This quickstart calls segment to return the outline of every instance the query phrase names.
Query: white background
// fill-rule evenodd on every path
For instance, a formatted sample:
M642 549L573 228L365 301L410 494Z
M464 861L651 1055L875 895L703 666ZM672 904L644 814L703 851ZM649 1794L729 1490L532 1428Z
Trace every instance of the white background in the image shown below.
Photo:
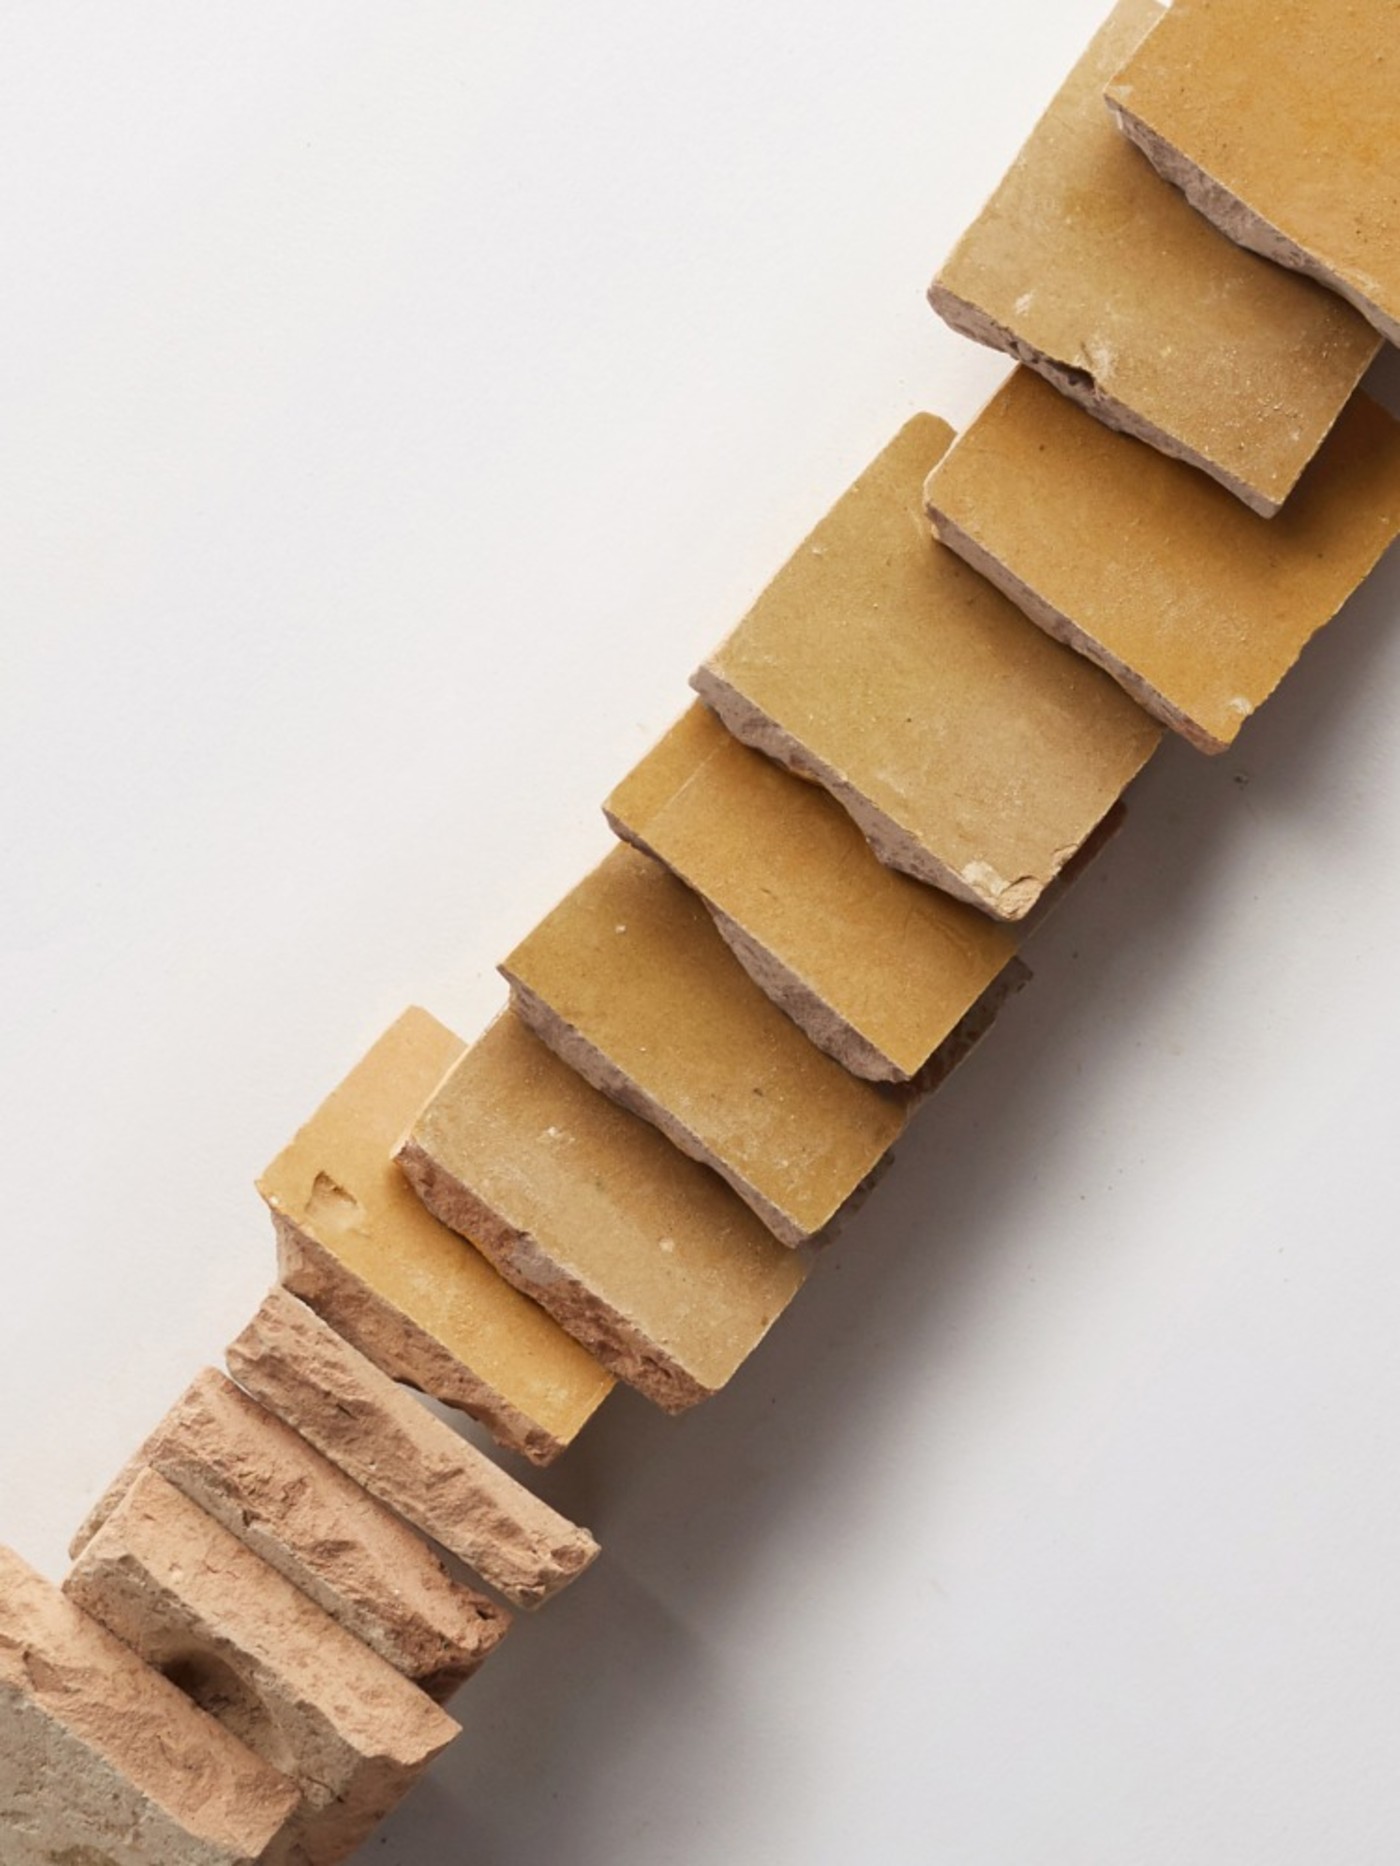
M491 966L608 844L597 801L686 702L685 676L845 483L917 407L966 421L1003 371L932 318L922 290L1099 19L1099 0L821 4L165 4L14 0L0 12L0 514L4 1236L0 1336L0 1535L57 1578L67 1535L122 1458L245 1319L271 1272L270 1232L250 1178L385 1023L412 999L473 1035L502 998ZM1394 1188L1400 841L1400 560L1392 560L1225 759L1170 746L1136 789L1131 825L1030 954L1037 981L936 1103L793 1312L725 1396L678 1422L620 1394L544 1486L606 1541L600 1567L513 1638L457 1703L467 1734L364 1856L388 1866L798 1866L1216 1866L1394 1866L1400 1709L1400 1282Z

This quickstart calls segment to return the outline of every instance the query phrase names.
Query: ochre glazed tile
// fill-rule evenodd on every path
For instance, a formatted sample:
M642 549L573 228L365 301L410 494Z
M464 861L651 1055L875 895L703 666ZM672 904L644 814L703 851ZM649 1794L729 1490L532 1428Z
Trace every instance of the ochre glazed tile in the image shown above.
M511 1615L498 1604L451 1578L420 1537L292 1429L213 1369L204 1370L105 1492L74 1538L69 1552L76 1561L145 1469L155 1471L328 1613L341 1626L440 1702L476 1671L505 1634Z
M544 1464L573 1439L612 1386L611 1376L541 1310L503 1280L478 1253L429 1215L406 1184L391 1155L411 1122L465 1046L424 1010L412 1008L394 1023L264 1172L258 1184L277 1225L282 1281L385 1371L482 1420L501 1442Z
M1312 635L1333 617L1400 531L1400 425L1365 395L1354 397L1281 515L1260 519L1199 473L1097 423L1026 370L1013 375L930 477L925 494L938 535L1015 598L1042 626L1109 669L1146 707L1205 751L1223 750L1291 667Z
M875 1080L907 1080L919 1071L998 980L1016 948L1012 933L977 910L880 863L852 820L825 790L798 778L733 737L706 706L695 704L611 795L604 807L617 833L654 855L704 899L725 939L752 977L818 1045L855 1073Z
M1400 3L1386 0L1179 0L1108 86L1107 97L1122 127L1168 179L1229 236L1280 263L1312 275L1343 295L1392 343L1400 343Z
M1161 15L1154 0L1122 0L1049 108L999 188L938 274L930 293L935 308L955 327L1032 365L1108 421L1204 469L1263 515L1278 510L1377 350L1378 337L1359 314L1319 287L1243 251L1195 212L1114 129L1102 90ZM1238 83L1249 92L1267 31L1238 64ZM1272 13L1272 0L1251 0L1251 12Z
M658 862L625 845L616 849L518 946L503 966L517 1011L545 1041L600 1088L651 1120L681 1149L715 1168L785 1244L797 1245L824 1229L869 1179L907 1123L910 1096L853 1077L812 1043L754 983L725 944L702 902Z
M651 1124L610 1100L560 1059L513 1015L505 1014L471 1048L422 1111L399 1155L407 1174L433 1212L473 1241L622 1377L663 1408L677 1412L710 1396L730 1379L796 1294L806 1274L803 1259L777 1242L756 1215L714 1173L680 1152Z
M930 539L922 501L924 478L952 443L952 430L932 416L909 422L801 546L740 625L691 680L736 736L827 788L852 816L884 862L1009 921L1024 917L1099 824L1158 744L1161 729L1100 671L1047 637L992 585Z

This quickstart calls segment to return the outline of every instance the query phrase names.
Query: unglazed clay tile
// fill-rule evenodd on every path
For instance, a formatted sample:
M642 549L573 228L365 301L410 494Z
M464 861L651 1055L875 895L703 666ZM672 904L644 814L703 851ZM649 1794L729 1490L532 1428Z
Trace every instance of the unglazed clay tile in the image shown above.
M456 1556L515 1605L534 1607L551 1597L592 1563L600 1551L589 1533L567 1521L392 1380L280 1285L269 1292L255 1317L227 1350L228 1367L240 1386L295 1429L374 1496Z
M83 1550L64 1584L65 1592L151 1665L160 1669L266 1761L297 1783L303 1807L279 1845L278 1866L329 1866L344 1859L402 1798L430 1761L459 1731L443 1710L161 1476L148 1469L138 1475L119 1504Z
M0 1548L0 1855L9 1866L254 1866L296 1813L302 1799L296 1785L261 1759L137 1655L8 1549Z

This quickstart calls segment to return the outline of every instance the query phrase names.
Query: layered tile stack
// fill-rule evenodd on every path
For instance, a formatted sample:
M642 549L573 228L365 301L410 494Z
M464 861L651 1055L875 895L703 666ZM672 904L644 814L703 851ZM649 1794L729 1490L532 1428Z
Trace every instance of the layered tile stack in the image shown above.
M406 1390L412 1386L479 1421L503 1449L542 1466L564 1452L619 1378L671 1413L713 1396L764 1338L918 1109L1026 980L1020 940L1119 822L1122 794L1169 729L1207 752L1225 748L1400 531L1400 425L1354 389L1382 338L1400 335L1397 0L1326 11L1313 0L1122 0L930 291L948 322L1018 358L1018 366L960 440L931 415L907 423L693 677L697 703L606 800L619 845L504 961L511 1005L470 1048L421 1010L406 1011L259 1180L275 1223L280 1280L226 1355L177 1401L80 1528L61 1591L0 1551L0 1830L6 1862L334 1862L346 1858L458 1730L443 1705L502 1640L513 1608L537 1608L589 1566L598 1545ZM431 1545L469 1569L489 1594L451 1574Z

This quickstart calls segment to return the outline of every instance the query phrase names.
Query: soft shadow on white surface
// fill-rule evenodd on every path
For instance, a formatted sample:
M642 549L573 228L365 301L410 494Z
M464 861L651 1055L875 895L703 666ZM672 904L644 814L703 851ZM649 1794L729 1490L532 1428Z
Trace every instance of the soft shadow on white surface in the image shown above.
M0 228L12 263L0 308L4 1071L5 1279L0 1314L0 1534L57 1577L67 1535L135 1443L257 1303L273 1254L251 1176L410 997L470 1035L502 1001L492 963L608 843L596 803L686 700L685 675L849 479L916 407L966 421L1005 367L931 318L922 289L1102 14L1101 0L678 9L310 0L292 7L54 4L0 13ZM363 1856L404 1866L849 1866L1394 1866L1400 1667L1394 929L1400 921L1400 570L1392 563L1218 764L1171 747L1137 790L1128 828L1031 952L1037 980L923 1118L886 1183L728 1394L679 1422L619 1395L547 1485L606 1537L601 1566L512 1640L459 1701L467 1735Z
M1306 669L1219 761L1170 743L1132 795L1126 829L1027 953L1036 977L988 1041L928 1109L884 1182L824 1259L807 1290L727 1393L681 1420L666 1420L629 1394L610 1404L542 1488L601 1535L605 1552L594 1573L514 1638L455 1705L467 1734L363 1857L410 1866L441 1859L599 1866L614 1859L850 1859L854 1836L798 1824L752 1849L767 1782L730 1649L739 1626L761 1647L775 1612L818 1653L827 1719L847 1716L846 1674L878 1622L884 1665L901 1615L932 1666L948 1659L930 1628L941 1540L958 1541L962 1513L1010 1531L1028 1509L1013 1468L968 1476L964 1446L892 1474L921 1494L923 1599L888 1591L882 1515L865 1500L888 1484L911 1407L932 1427L914 1439L936 1449L943 1406L1005 1459L1004 1435L1035 1440L1045 1371L1005 1364L988 1384L969 1369L972 1355L1005 1356L994 1304L1026 1248L1086 1311L1137 1276L1191 1307L1238 1245L1233 1224L1175 1244L1176 1267L1140 1262L1149 1226L1128 1200L1118 1235L1078 1236L1073 1198L1052 1157L1079 1115L1094 1118L1096 1074L1114 1090L1150 1062L1141 1051L1211 963L1212 940L1266 819L1294 840L1331 832L1336 785L1348 785L1348 746L1379 673L1400 667L1400 561L1392 561L1307 657ZM1173 1342L1170 1318L1131 1313L1125 1339L1085 1372L1090 1444L1108 1445ZM928 1857L870 1814L873 1857L902 1862ZM983 1844L965 1828L948 1859L1001 1859L991 1818ZM1125 1829L1123 1859L1168 1860L1172 1848ZM1082 1858L1045 1831L1021 1858L1070 1862ZM909 1580L909 1550L891 1552L889 1579ZM1010 1776L1035 1775L1031 1757L1010 1749ZM832 1543L850 1554L846 1575L833 1583ZM704 1758L705 1780L687 1780L687 1751ZM1043 1174L1049 1193L1041 1205L1026 1188ZM1226 1577L1238 1552L1222 1546L1218 1573ZM1157 1689L1150 1668L1135 1673L1140 1692Z

